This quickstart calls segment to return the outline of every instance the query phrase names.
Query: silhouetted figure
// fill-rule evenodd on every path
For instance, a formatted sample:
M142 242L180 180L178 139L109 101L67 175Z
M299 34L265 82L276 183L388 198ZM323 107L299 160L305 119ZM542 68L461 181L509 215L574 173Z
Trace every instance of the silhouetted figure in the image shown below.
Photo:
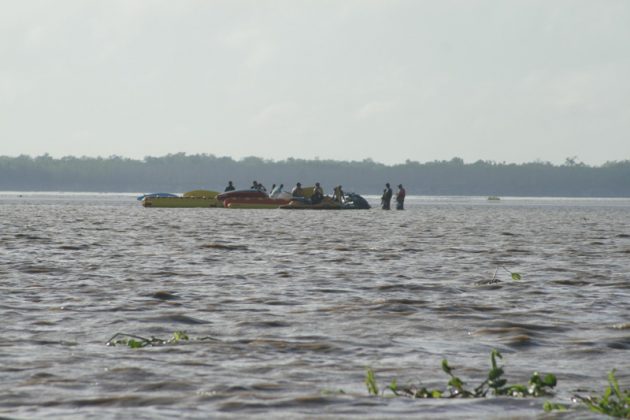
M321 187L319 182L316 182L315 187L311 196L311 203L313 204L317 204L321 202L324 196L322 187Z
M383 192L382 198L381 199L382 209L386 210L390 210L391 202L391 200L393 193L389 183L385 183L386 187Z
M334 190L333 197L333 201L335 201L341 203L343 202L344 197L344 193L340 184L339 186L335 187Z
M398 190L396 196L396 209L399 210L403 210L404 208L404 202L406 194L406 192L401 183L398 186Z
M299 182L298 182L292 191L292 196L295 197L304 197L304 195L303 191L301 187L301 183Z
M225 188L224 192L233 191L235 190L235 188L232 181L229 181L227 186Z
M255 180L254 180L252 185L250 188L250 189L259 191L266 192L266 188L262 185L264 184L259 183Z

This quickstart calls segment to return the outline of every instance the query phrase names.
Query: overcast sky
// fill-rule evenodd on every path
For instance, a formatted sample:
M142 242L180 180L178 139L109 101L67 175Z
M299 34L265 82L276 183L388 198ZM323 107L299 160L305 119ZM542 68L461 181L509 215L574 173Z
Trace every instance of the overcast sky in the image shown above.
M93 0L20 1L0 0L0 155L104 156L117 155L136 158L182 152L236 157L255 156L278 160L289 157L343 160L372 160L389 164L413 160L422 162L460 157L468 163L479 159L511 162L546 161L562 164L567 156L595 166L610 160L630 159L630 0L441 0L221 1Z

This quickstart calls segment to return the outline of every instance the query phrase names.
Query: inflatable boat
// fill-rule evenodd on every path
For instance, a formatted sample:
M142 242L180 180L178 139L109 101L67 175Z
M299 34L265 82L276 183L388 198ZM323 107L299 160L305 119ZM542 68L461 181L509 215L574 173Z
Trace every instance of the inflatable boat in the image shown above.
M243 199L235 198L233 199L227 199L223 201L224 207L229 208L269 209L273 209L278 208L281 206L289 204L290 200L285 199L263 198L259 198Z
M280 207L282 209L301 209L324 210L337 210L342 208L342 204L340 202L336 201L326 195L320 202L313 204L310 199L302 198L297 198L292 199L289 203Z
M320 202L313 204L310 199L295 198L286 205L279 207L283 209L301 209L324 210L347 210L370 209L369 203L362 197L358 194L354 193L348 193L339 201L327 196L324 197Z
M172 198L179 197L175 194L169 193L152 193L148 194L144 194L137 197L137 201L141 201L146 198Z
M268 194L262 191L253 189L249 189L245 190L237 190L225 192L217 195L216 198L221 201L228 199L237 198L269 198Z
M171 196L160 196L146 195L142 200L142 205L145 207L172 208L201 208L218 207L222 206L222 202L216 199L218 192L206 190L195 190L183 194L183 196L169 195Z

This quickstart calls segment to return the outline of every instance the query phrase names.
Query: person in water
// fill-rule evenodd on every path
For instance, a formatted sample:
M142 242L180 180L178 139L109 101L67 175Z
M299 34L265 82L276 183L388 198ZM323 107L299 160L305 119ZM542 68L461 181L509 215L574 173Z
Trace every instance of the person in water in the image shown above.
M386 188L383 190L383 194L381 199L382 209L386 210L390 210L391 202L391 200L393 193L389 183L385 183Z
M303 191L301 187L301 183L299 182L298 182L292 191L292 196L295 197L303 197L304 195Z
M224 192L234 191L235 189L234 184L233 186L233 181L229 181L227 186L225 188Z
M323 199L324 196L322 187L321 187L319 182L316 182L315 185L313 192L311 196L311 202L312 204L316 204L320 203Z
M403 210L404 208L404 202L406 194L406 192L401 183L398 186L398 190L396 196L396 209L399 210Z

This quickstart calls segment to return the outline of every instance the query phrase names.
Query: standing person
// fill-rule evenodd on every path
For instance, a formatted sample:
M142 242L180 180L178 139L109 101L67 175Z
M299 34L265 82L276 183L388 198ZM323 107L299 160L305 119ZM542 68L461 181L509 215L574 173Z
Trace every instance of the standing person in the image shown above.
M340 184L339 186L335 187L334 190L333 197L333 201L335 201L341 203L343 202L344 197L344 193Z
M396 209L399 210L403 210L404 208L404 202L406 194L406 192L401 183L398 186L398 190L396 196Z
M301 183L299 182L298 182L292 191L292 196L295 197L304 197L304 195L303 191L301 187Z
M392 190L389 183L385 183L386 188L383 190L383 194L381 199L382 209L385 210L390 210L392 194Z
M224 192L234 191L235 189L234 184L233 186L233 181L229 181L227 186L225 188Z

